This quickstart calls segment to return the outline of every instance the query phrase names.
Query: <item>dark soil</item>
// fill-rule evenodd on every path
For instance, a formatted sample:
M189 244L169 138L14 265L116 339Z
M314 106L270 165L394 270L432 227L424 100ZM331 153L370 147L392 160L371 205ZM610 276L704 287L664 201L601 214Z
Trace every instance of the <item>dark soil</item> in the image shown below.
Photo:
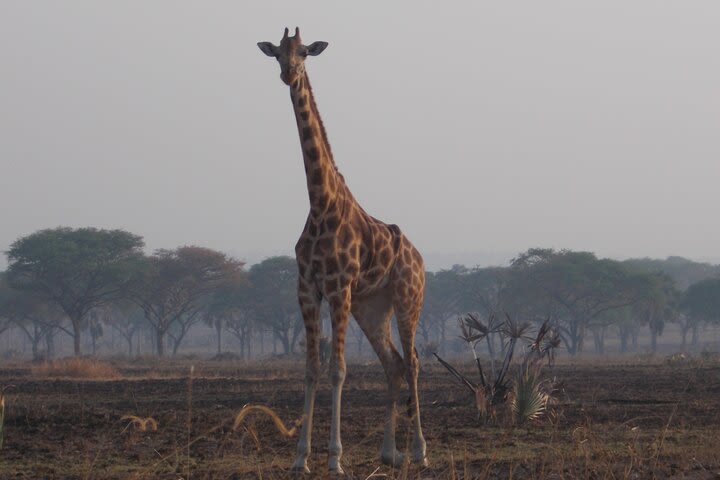
M701 362L624 364L584 364L555 366L544 373L561 381L564 386L546 417L530 425L512 426L501 411L497 424L479 424L472 398L445 370L428 360L421 374L421 412L431 467L419 470L411 466L395 471L379 464L378 452L382 437L385 395L384 375L379 364L349 364L343 399L343 461L348 477L364 479L373 473L390 478L720 478L720 366ZM274 362L246 365L238 361L195 361L194 379L189 380L190 361L117 364L124 378L115 380L46 379L34 377L28 365L0 368L0 386L8 384L0 478L286 478L295 450L295 439L282 439L269 419L255 414L236 432L231 429L235 414L247 403L271 406L289 425L302 414L303 362ZM311 467L318 478L325 477L330 407L330 386L325 380L318 395ZM137 430L124 416L153 417L159 424L157 432ZM408 442L407 421L401 418L398 436L399 448Z

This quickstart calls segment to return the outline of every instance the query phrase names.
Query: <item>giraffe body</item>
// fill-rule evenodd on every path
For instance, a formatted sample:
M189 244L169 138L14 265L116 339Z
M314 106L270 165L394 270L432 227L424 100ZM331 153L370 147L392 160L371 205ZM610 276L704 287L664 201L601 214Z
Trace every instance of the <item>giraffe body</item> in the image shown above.
M419 364L414 348L414 338L424 294L424 267L421 255L396 225L388 225L367 214L354 198L335 164L304 65L306 55L318 55L328 45L324 42L316 42L309 46L302 45L297 28L294 37L288 37L287 28L279 46L264 42L257 44L263 52L278 59L281 67L281 78L289 87L302 148L311 211L295 249L299 272L298 297L306 330L307 354L304 413L294 470L308 471L307 460L310 450L314 404L320 368L319 341L321 326L319 313L321 301L326 299L330 307L332 326L332 346L330 367L333 395L328 467L332 472L341 473L340 404L346 369L344 355L345 336L351 312L365 334L382 363L388 382L387 418L381 456L384 463L402 465L402 456L395 448L396 406L403 378L408 382L414 429L411 458L417 463L425 463L426 448L421 429L417 388ZM390 321L395 313L403 355L399 354L392 342Z

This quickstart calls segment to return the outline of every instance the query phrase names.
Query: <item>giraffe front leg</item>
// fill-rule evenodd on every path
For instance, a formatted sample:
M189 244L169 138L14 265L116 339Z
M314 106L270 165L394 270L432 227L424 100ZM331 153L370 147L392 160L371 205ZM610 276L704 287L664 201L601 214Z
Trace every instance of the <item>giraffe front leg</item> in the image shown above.
M350 309L350 296L349 287L330 299L333 332L332 337L332 350L330 362L330 372L332 387L332 411L329 448L328 469L330 473L344 475L341 465L342 448L340 428L341 424L341 404L342 390L346 373L346 368L344 352L345 337Z
M330 438L329 449L328 468L329 472L342 475L344 472L340 462L342 454L342 447L340 429L341 407L340 409L343 384L344 384L345 372L344 359L341 368L338 363L331 374L332 386L332 412Z
M306 367L304 393L304 407L301 428L297 448L297 455L291 471L302 473L310 473L307 462L311 449L311 441L314 406L320 370L319 345L320 328L319 307L319 302L313 300L318 297L314 295L305 298L301 290L300 299L301 309L306 330Z
M314 406L317 387L317 376L319 372L319 367L318 371L312 372L308 369L305 381L305 393L304 410L299 438L297 446L297 455L291 471L305 473L311 473L307 464L307 460L310 454L311 448L311 441Z

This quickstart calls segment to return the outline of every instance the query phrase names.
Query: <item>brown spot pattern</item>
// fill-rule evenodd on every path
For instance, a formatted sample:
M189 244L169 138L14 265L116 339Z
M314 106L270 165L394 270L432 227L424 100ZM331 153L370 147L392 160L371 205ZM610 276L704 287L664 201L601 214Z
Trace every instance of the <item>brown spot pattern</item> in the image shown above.
M317 162L317 161L319 157L319 152L317 146L313 146L306 149L306 154L308 158L311 162ZM318 170L318 168L315 169Z
M314 131L313 127L309 126L307 126L302 128L302 139L303 143L307 142L313 139L314 135Z

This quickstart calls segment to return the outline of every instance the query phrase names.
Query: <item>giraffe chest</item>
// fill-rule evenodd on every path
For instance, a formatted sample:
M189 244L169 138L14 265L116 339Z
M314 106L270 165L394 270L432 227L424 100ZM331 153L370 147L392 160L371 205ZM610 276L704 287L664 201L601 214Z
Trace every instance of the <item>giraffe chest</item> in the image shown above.
M395 257L392 247L392 243L388 244L389 237L380 232L374 232L341 224L333 230L318 227L309 221L296 247L301 275L318 286L321 292L328 295L334 291L348 287L352 289L354 295L365 295L387 284Z
M313 235L303 234L300 240L303 260L307 274L318 280L339 278L344 282L352 281L359 271L360 259L360 249L358 243L348 238L342 232L332 231Z

